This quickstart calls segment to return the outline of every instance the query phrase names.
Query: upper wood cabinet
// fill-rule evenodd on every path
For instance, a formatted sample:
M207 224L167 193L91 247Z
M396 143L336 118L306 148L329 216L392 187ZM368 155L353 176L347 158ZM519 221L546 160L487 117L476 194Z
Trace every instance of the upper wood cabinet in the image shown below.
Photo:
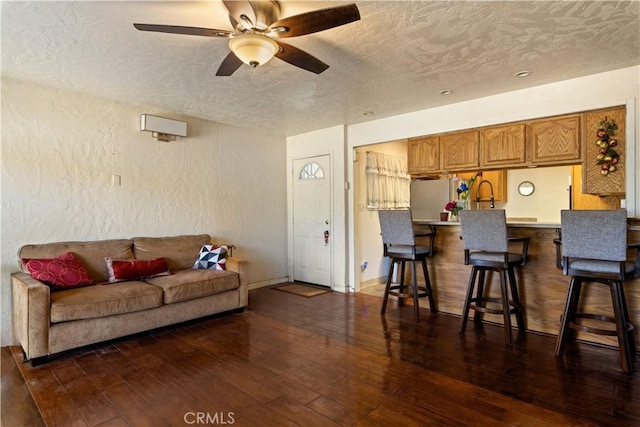
M441 135L440 140L440 152L443 171L452 171L478 168L479 164L479 132L475 130L469 131L459 132Z
M624 130L626 110L624 106L530 120L434 135L412 138L408 144L408 161L409 171L412 176L418 178L450 173L483 170L581 164L585 166L583 191L590 194L607 195L617 195L624 194L625 158ZM602 175L596 160L600 148L595 145L594 135L600 122L605 116L615 120L619 128L617 133L619 161L616 172L606 175Z
M410 175L419 177L439 172L441 171L440 162L440 140L439 136L433 136L429 137L425 137L413 138L408 141L408 169Z
M480 167L485 168L499 167L501 168L510 166L519 167L523 166L526 161L525 153L526 133L526 126L523 124L512 124L510 125L504 125L488 127L481 130L480 137Z
M529 144L527 148L527 160L533 165L548 165L575 164L581 160L580 125L580 114L568 115L546 119L531 121L528 126L529 136Z

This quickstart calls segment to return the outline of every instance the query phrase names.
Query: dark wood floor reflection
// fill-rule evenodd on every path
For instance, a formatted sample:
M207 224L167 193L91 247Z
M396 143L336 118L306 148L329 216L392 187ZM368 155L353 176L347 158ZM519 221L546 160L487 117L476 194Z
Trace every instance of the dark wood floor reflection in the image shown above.
M44 418L48 425L77 426L201 425L274 426L298 425L309 426L360 425L387 426L448 425L612 425L640 425L640 381L637 374L627 376L620 371L617 351L583 344L571 345L563 364L553 356L555 337L521 333L512 349L505 346L501 326L486 325L478 331L470 327L463 336L458 333L460 318L422 311L420 324L414 323L412 309L390 306L384 319L379 314L381 298L364 294L348 295L330 293L309 299L263 288L250 292L250 307L244 313L207 319L71 352L35 368L28 364L20 364ZM26 404L9 406L5 403L23 401L25 390L2 349L2 425L38 425Z

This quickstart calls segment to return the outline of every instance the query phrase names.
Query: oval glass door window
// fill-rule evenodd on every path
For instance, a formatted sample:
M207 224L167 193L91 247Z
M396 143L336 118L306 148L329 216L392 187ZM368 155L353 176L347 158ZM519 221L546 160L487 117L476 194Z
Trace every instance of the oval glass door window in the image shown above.
M529 181L522 181L518 186L518 191L520 195L525 196L529 196L534 193L535 189L535 187L533 183Z

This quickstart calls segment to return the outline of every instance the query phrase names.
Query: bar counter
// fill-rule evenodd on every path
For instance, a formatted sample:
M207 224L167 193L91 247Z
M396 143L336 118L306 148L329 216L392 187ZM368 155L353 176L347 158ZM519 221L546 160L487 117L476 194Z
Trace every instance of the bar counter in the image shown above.
M561 270L556 266L556 245L553 240L559 238L560 223L519 222L507 220L508 237L530 237L530 242L526 266L516 268L517 285L524 308L526 330L557 335L560 327L560 319L565 305L570 277L563 275ZM471 270L471 266L464 265L464 255L459 222L413 219L416 227L433 226L436 230L434 256L428 260L429 273L439 311L461 315ZM586 284L583 289L583 297L580 305L581 311L585 311L612 315L611 296L607 286L598 284ZM635 342L640 346L640 277L625 281L624 287L631 321L635 326ZM580 333L577 338L596 343L617 346L617 337ZM636 218L629 218L628 242L640 242L640 220ZM497 297L500 293L499 278L495 273L488 273L486 290ZM485 314L485 321L503 324L502 316ZM521 244L515 242L511 251L518 253L521 249ZM635 260L635 251L629 251L627 258ZM472 333L470 324L466 333Z

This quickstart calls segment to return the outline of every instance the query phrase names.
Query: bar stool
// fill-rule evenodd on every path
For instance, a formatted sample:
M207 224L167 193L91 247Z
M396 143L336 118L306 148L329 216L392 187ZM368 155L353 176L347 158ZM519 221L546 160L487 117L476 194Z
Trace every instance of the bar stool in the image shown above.
M386 283L381 313L385 314L389 294L398 297L400 306L404 306L404 298L413 298L415 322L419 322L419 298L428 297L431 312L436 313L437 311L427 267L426 258L432 254L431 246L416 246L411 210L404 210L382 210L378 211L385 256L391 258L391 263ZM405 285L405 262L410 262L412 266L412 280L411 287ZM421 263L425 286L418 286L417 268L416 263ZM398 284L392 284L394 273L398 274L396 267L399 267L400 278Z
M504 320L505 340L508 345L512 345L511 320L510 315L515 313L517 326L520 331L525 331L523 308L519 298L515 274L515 266L525 266L530 238L507 238L507 231L505 210L464 210L459 213L465 258L465 265L472 265L472 268L462 315L461 333L465 332L470 308L474 310L474 324L480 324L484 313L502 314ZM499 273L501 294L500 298L485 295L485 278L487 270ZM522 253L509 253L509 241L522 243Z
M562 262L563 275L571 276L565 308L562 316L560 329L556 344L555 352L556 356L563 356L567 342L574 336L571 329L601 335L617 336L623 372L634 372L633 364L636 355L633 331L634 327L630 321L624 291L623 282L637 274L635 263L627 262L627 248L639 249L640 245L627 245L627 223L626 210L561 210ZM579 311L579 302L583 283L597 283L606 285L610 288L613 310L613 316L583 312ZM616 329L591 326L582 323L580 319L614 324Z

